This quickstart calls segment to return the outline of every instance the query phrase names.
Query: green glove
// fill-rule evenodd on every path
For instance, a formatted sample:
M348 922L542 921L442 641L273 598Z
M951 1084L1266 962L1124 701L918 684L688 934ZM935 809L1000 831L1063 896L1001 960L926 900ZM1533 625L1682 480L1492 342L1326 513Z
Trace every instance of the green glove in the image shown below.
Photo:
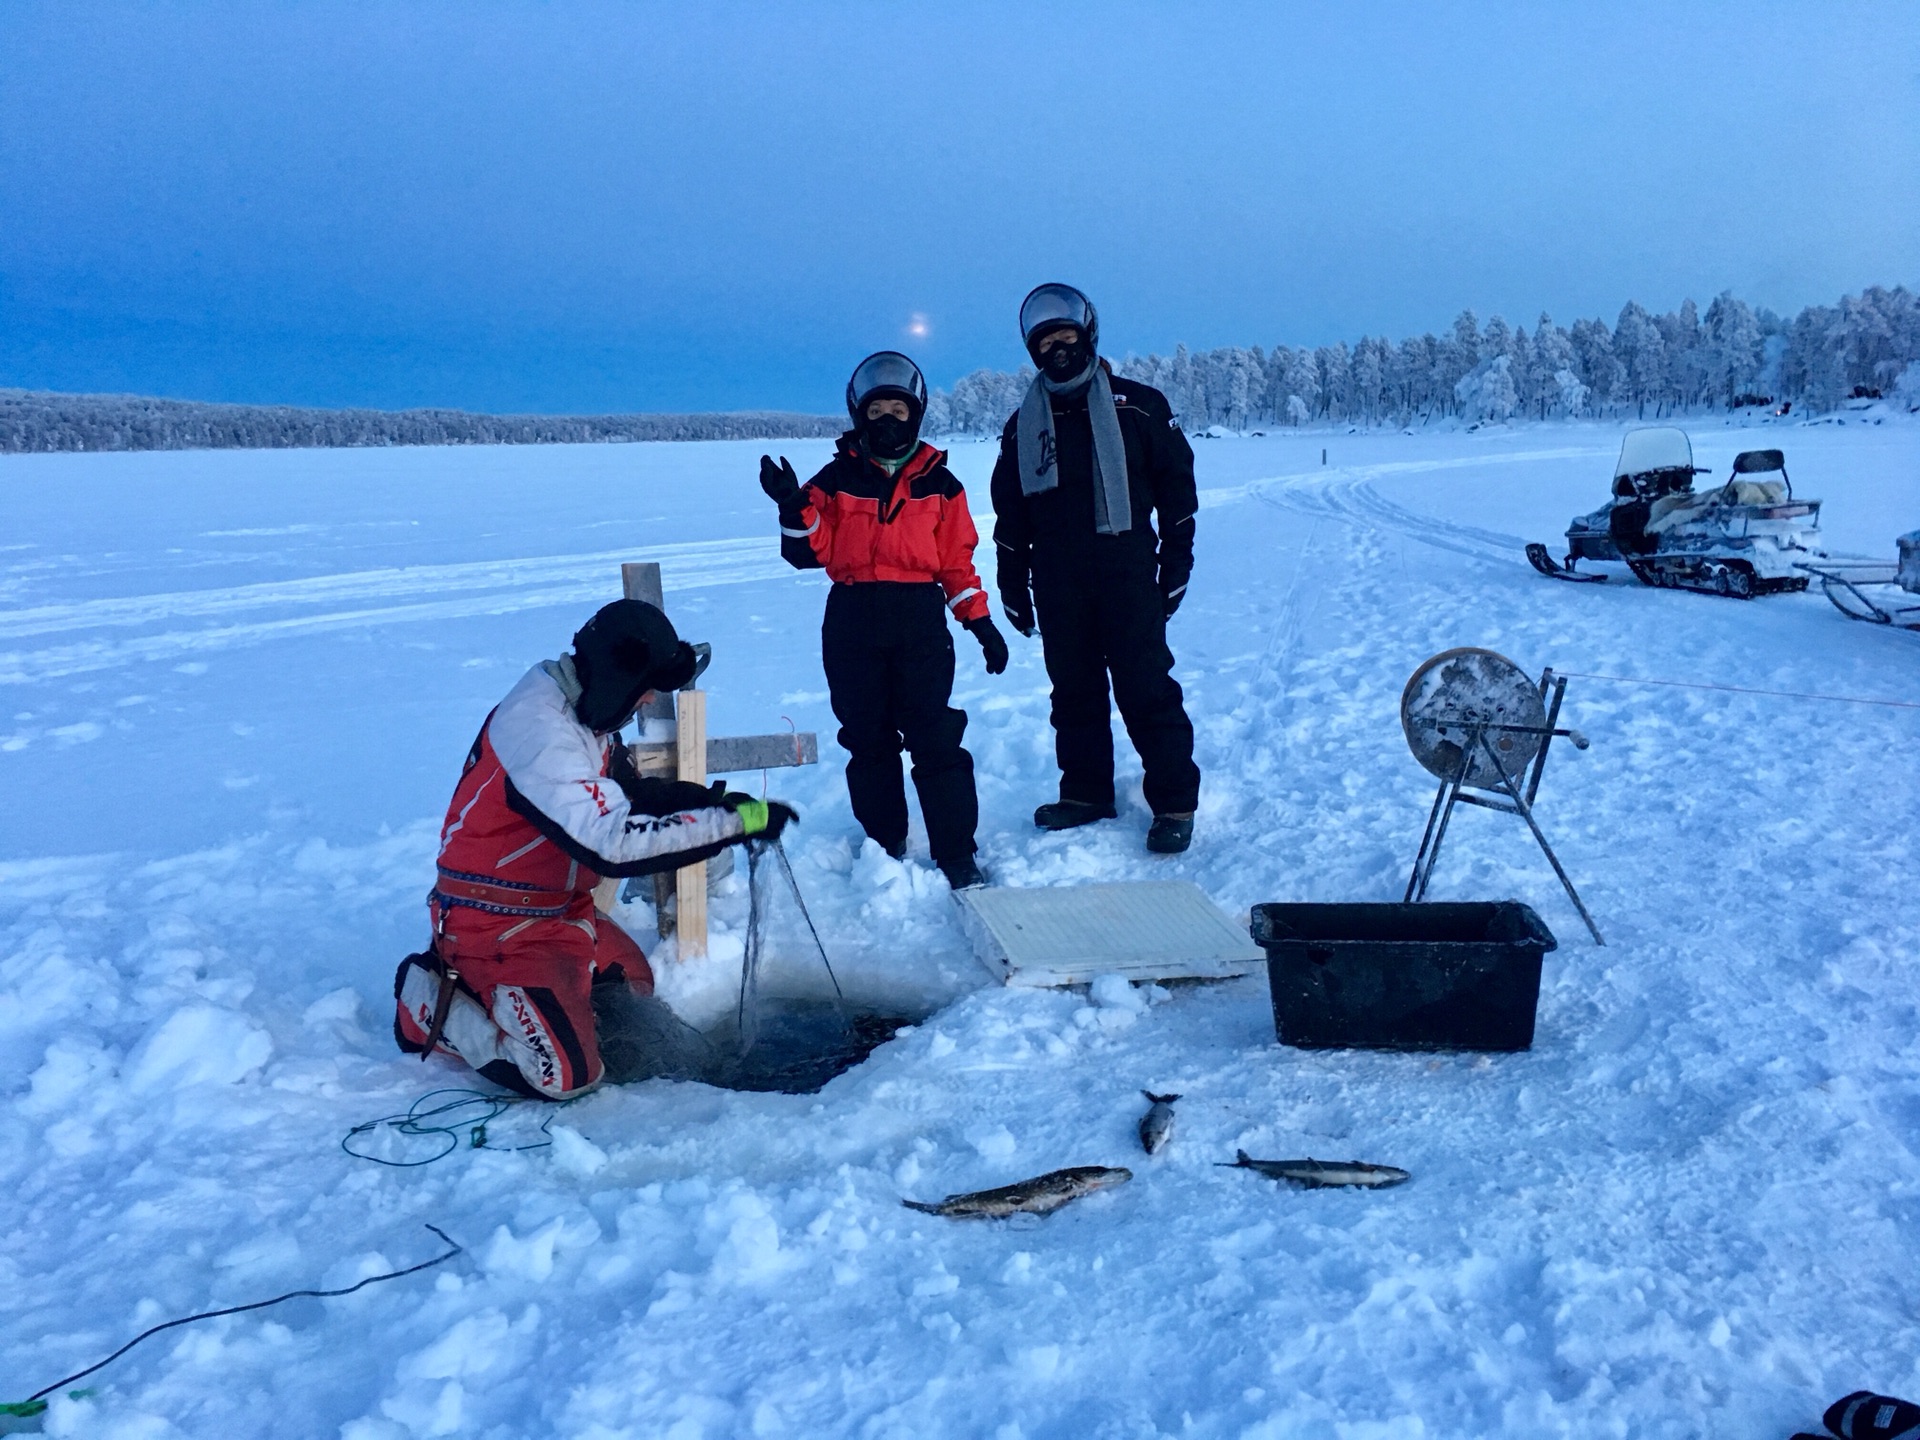
M797 812L781 801L756 799L741 792L729 792L722 795L721 803L732 809L741 818L744 835L748 837L761 836L771 841L777 841L788 824L798 820Z
M736 800L729 797L735 813L741 820L744 833L748 836L756 835L766 829L769 817L769 807L766 801L749 797Z

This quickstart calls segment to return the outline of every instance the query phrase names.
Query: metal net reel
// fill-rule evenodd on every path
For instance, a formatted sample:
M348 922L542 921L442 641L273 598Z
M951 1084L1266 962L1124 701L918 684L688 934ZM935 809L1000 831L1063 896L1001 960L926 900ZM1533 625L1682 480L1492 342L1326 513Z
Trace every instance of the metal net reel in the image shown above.
M1510 778L1522 774L1542 749L1551 728L1541 688L1512 661L1486 648L1460 647L1434 655L1415 670L1403 692L1399 714L1409 746L1419 764L1437 778L1479 789L1500 789L1500 769ZM1493 753L1474 743L1476 727L1485 734ZM1472 756L1464 775L1461 771L1462 758Z
M1547 669L1536 683L1510 659L1485 648L1461 647L1438 653L1421 664L1408 680L1401 698L1400 719L1411 752L1424 769L1440 781L1404 898L1408 903L1424 900L1456 805L1464 804L1520 817L1527 825L1596 943L1604 944L1601 934L1532 814L1552 739L1564 736L1583 751L1589 744L1577 731L1557 727L1567 681Z

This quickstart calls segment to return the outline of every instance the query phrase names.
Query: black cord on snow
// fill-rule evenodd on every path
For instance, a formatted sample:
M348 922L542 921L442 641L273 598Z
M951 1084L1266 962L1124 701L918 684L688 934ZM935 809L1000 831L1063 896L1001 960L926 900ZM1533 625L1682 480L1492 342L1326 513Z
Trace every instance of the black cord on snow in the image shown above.
M101 1361L35 1392L24 1402L11 1408L16 1411L44 1400L48 1395L109 1365L152 1336L170 1329L201 1321L263 1309L297 1298L335 1298L350 1295L370 1285L409 1276L442 1264L463 1252L463 1248L438 1227L428 1222L425 1226L450 1248L445 1253L409 1267L369 1277L345 1288L326 1290L302 1289L257 1302L218 1309L167 1321L147 1329Z
M434 1163L460 1147L463 1130L471 1148L513 1152L551 1146L551 1137L528 1145L508 1146L488 1145L486 1138L487 1124L516 1105L534 1102L528 1097L499 1095L468 1088L441 1088L423 1094L404 1112L355 1125L341 1138L341 1147L348 1155L395 1168L409 1168ZM353 1140L386 1127L405 1137L439 1136L444 1144L433 1153L417 1159L391 1159L354 1147ZM553 1102L541 1101L549 1110L539 1130L550 1137L549 1129L554 1117ZM438 1096L458 1097L429 1107L428 1103ZM470 1110L478 1106L478 1113L453 1118L456 1112Z

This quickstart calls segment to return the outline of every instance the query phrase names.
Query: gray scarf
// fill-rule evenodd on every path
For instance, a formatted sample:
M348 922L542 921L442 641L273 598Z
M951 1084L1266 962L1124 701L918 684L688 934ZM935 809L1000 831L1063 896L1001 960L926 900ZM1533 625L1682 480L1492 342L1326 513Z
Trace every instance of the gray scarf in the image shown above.
M1095 528L1099 534L1122 534L1131 528L1132 511L1124 445L1111 385L1105 368L1096 359L1087 397L1094 452L1095 481L1094 490ZM1075 388L1079 381L1056 384L1042 374L1036 375L1019 409L1016 429L1022 494L1030 496L1054 489L1058 483L1057 449L1050 394Z

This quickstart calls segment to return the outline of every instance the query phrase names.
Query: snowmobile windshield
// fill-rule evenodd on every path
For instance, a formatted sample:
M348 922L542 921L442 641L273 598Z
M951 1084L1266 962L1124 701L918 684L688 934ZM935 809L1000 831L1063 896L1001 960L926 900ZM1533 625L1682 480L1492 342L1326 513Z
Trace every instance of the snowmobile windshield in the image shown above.
M849 383L846 396L849 413L857 422L862 416L866 403L877 395L892 395L908 400L918 414L925 412L927 394L923 376L913 361L900 352L882 351L869 356L857 366Z
M1098 332L1097 312L1084 295L1074 287L1059 283L1048 283L1037 287L1027 296L1020 309L1020 324L1023 342L1030 347L1038 334L1060 325L1069 324L1079 328L1091 345L1097 344Z
M1694 467L1689 438L1683 430L1675 427L1650 427L1630 431L1624 438L1615 473L1615 479L1661 471L1682 470L1692 471Z

